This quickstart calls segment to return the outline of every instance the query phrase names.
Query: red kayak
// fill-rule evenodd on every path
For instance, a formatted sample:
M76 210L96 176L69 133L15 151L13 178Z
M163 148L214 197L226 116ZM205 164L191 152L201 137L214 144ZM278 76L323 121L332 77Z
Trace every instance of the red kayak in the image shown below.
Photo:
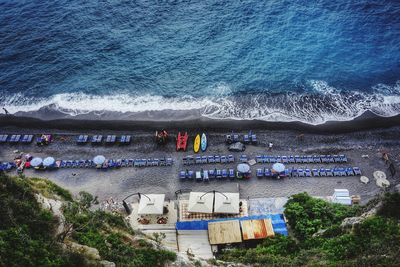
M187 145L188 135L186 131L182 136L181 132L179 132L177 137L176 150L179 151L181 150L186 151L187 147Z

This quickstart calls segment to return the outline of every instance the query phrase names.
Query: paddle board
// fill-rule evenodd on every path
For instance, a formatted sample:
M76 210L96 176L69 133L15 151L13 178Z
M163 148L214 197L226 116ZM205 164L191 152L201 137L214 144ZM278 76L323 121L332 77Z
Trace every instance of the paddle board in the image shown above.
M199 152L200 148L200 141L201 139L199 134L197 134L194 141L194 152L197 153Z
M207 138L205 134L206 133L202 133L201 140L201 148L202 152L206 152L205 151L207 148Z

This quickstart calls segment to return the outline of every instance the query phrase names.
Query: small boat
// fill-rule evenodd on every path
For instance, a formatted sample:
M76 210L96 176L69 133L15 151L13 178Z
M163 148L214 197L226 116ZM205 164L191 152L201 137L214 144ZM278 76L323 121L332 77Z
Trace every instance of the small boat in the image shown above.
M205 134L206 133L202 133L201 140L201 148L202 152L205 152L207 148L207 138Z
M201 139L199 134L197 134L194 141L194 152L197 153L198 153L200 149L200 145Z
M183 135L181 132L179 132L177 137L176 150L179 151L181 150L186 151L187 147L187 143L188 135L186 131Z

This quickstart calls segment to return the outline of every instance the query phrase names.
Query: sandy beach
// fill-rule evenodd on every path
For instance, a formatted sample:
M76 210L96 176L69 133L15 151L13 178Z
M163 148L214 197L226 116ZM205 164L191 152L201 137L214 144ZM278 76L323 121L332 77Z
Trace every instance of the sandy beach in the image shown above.
M224 138L230 131L213 127L196 129L192 129L183 123L182 129L189 129L189 144L187 152L175 152L176 123L170 128L170 142L164 146L156 145L153 139L153 127L131 130L118 131L114 129L102 130L79 129L75 131L51 128L35 129L30 125L26 128L11 126L3 121L0 132L10 134L21 133L51 133L55 135L55 139L49 146L39 147L35 144L0 144L0 161L12 161L18 151L41 157L51 156L63 160L91 159L100 154L110 159L133 158L172 157L174 161L173 167L155 167L111 169L106 171L82 168L45 171L24 170L25 177L45 177L70 190L75 194L83 190L99 197L100 201L110 197L119 200L132 193L138 192L147 193L165 193L168 198L174 198L178 189L191 189L197 191L219 190L224 191L239 191L244 198L269 197L284 197L301 192L306 192L316 196L327 196L332 194L335 188L347 188L352 195L360 195L364 203L382 190L375 184L372 174L375 170L384 170L393 186L398 181L389 175L388 167L381 158L381 151L389 152L396 165L400 150L399 127L351 132L336 133L288 130L270 130L266 128L255 127L259 145L249 145L243 153L232 153L228 151ZM271 166L271 164L257 164L252 167L253 177L249 180L212 180L208 182L182 181L178 179L179 170L191 169L193 170L235 167L241 154L245 154L251 159L259 155L295 155L346 154L350 162L342 166L359 166L363 174L371 179L367 185L361 183L358 177L340 177L288 178L280 180L262 178L258 179L255 174L257 168ZM204 131L208 134L209 146L206 152L199 155L223 155L234 154L236 158L235 164L214 164L183 166L182 157L193 154L193 140L195 133ZM107 145L94 146L90 144L79 146L75 143L77 134L90 134L114 135L131 134L133 138L132 144L127 146ZM288 167L329 167L323 163L315 165L311 164L292 164ZM274 143L272 151L268 150L268 142ZM237 133L244 134L248 131L238 130ZM342 165L329 164L330 168ZM235 125L231 123L231 129L235 129ZM301 138L297 138L301 134L305 135Z

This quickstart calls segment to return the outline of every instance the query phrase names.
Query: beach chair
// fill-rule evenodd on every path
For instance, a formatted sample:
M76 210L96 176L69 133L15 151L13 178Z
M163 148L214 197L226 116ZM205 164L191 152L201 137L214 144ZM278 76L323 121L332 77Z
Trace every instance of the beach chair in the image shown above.
M218 179L222 179L222 170L218 169L216 169L215 174L216 178Z
M196 181L203 181L203 177L202 176L201 171L196 171L196 177L195 175Z
M201 163L203 164L207 164L208 160L207 161L207 156L202 156L201 159Z
M65 160L61 160L60 164L60 168L65 168L66 166L66 161Z
M300 156L299 155L295 155L294 157L295 161L295 163L301 163L302 161Z
M321 158L321 162L324 163L328 163L328 160L326 155L321 155L320 158Z
M185 180L186 178L186 171L180 171L179 174L179 179L181 180Z
M240 138L238 134L233 134L232 137L233 143L241 141L240 140Z
M277 161L276 157L274 156L269 156L268 159L269 159L269 163L276 163Z
M79 162L80 164L79 160L75 160L72 162L72 166L70 167L74 168L78 168L79 166Z
M228 173L227 169L223 169L222 168L221 173L222 178L227 178L228 177Z
M203 181L205 182L209 182L209 179L208 170L204 170L203 173Z
M8 138L8 135L6 134L2 135L0 135L0 143L6 143Z
M142 159L141 158L139 167L143 167L147 166L147 159Z
M331 156L333 157L335 163L340 163L341 161L340 157L338 156L340 155L335 155Z
M140 159L135 159L133 165L135 167L139 167L140 165Z
M80 145L82 144L86 144L88 141L89 136L87 135L79 135L77 138L76 142L78 142L76 143Z
M234 179L235 178L235 174L234 169L228 169L228 175L229 179Z
M281 163L282 161L281 156L276 156L276 161L277 163Z
M313 158L313 162L316 163L321 163L321 159L320 156L314 155Z
M188 165L187 161L187 157L183 157L183 160L182 158L183 165Z
M240 158L240 162L247 163L248 160L247 155L241 155Z
M224 155L223 154L220 158L221 163L227 163L227 157Z
M85 164L85 160L81 159L83 160L79 160L78 168L79 167L80 168L84 168Z
M191 165L194 164L195 160L194 162L194 157L190 155L191 156L186 156L187 165Z
M270 159L271 158L267 155L262 155L262 163L269 163Z
M220 163L221 162L220 157L219 155L214 155L214 159L215 163Z
M308 159L307 156L303 155L305 156L301 156L301 162L304 163L308 163Z
M253 144L257 144L257 138L256 134L251 134L250 139L251 137L251 143Z
M232 163L236 160L235 159L233 155L228 155L228 163Z
M327 155L328 163L334 163L335 162L333 156L329 155Z
M344 155L339 155L340 161L343 163L347 163L348 161L347 157Z
M119 140L119 144L122 145L127 145L131 143L131 135L122 135Z
M208 159L208 163L212 164L215 163L214 156L210 155L209 157L208 155L207 161Z
M319 173L321 177L323 177L327 176L327 174L325 168L320 168Z
M298 176L300 177L304 177L305 175L304 169L300 168L298 170Z
M270 169L266 168L264 170L264 176L268 178L272 177L272 173Z
M19 142L21 138L21 135L12 135L9 141L10 143L14 144Z
M295 160L294 156L289 156L288 161L289 159L289 163L295 163Z
M337 177L340 176L340 172L338 168L334 168L332 169L333 175L333 176Z
M308 155L307 158L307 162L309 163L313 163L314 161L313 156L312 155Z
M339 168L340 174L340 176L347 176L347 173L345 168Z
M312 169L312 176L317 177L321 176L319 174L319 173L318 169Z
M105 143L108 145L115 144L116 142L116 135L107 135L106 138Z
M327 177L332 177L333 175L332 169L328 168L326 170L325 168L326 174Z
M349 167L347 169L346 167L346 172L347 176L354 176L355 174L353 170L353 168Z
M354 174L357 176L360 176L362 174L360 168L358 167L353 167Z
M311 177L311 173L310 169L306 168L305 171L305 177Z
M210 169L208 172L209 176L209 178L215 178L215 170L214 169Z
M173 159L169 157L170 158L166 158L166 166L172 166L173 162Z
M248 134L245 134L243 138L243 142L246 144L250 144L251 142L250 138Z
M285 169L283 173L284 174L279 175L285 177L289 177L290 173L291 175L291 170L287 169Z
M33 135L23 135L21 141L23 143L27 144L32 142L33 140Z
M202 160L201 161L201 156L196 156L195 160L195 164L201 164Z
M193 179L194 177L194 171L190 170L188 171L187 172L187 179Z
M264 170L260 168L256 170L256 176L257 178L261 178L264 177Z
M97 145L102 143L102 139L103 139L102 135L94 135L91 140L91 142L93 145Z
M288 157L287 156L283 156L281 157L282 163L287 164L289 163Z
M263 157L259 155L257 155L256 158L256 162L259 163L263 163Z

